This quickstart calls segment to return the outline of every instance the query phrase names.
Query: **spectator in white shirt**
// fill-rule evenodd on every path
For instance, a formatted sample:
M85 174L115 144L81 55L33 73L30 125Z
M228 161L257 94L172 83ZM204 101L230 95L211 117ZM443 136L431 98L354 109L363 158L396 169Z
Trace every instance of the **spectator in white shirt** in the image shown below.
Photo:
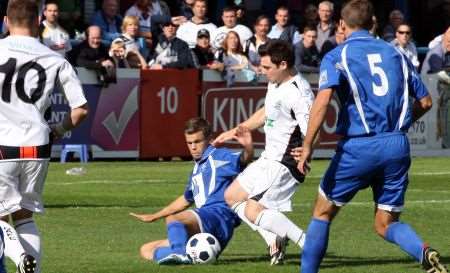
M211 34L212 40L212 46L216 49L220 48L226 36L229 31L235 31L239 35L241 44L245 44L248 39L253 36L252 31L247 27L243 25L237 23L236 10L232 7L227 7L223 9L222 15L222 19L224 23L224 26L218 28Z
M206 29L210 33L214 32L217 28L215 24L211 23L206 16L207 12L207 0L195 0L192 7L193 17L188 21L182 24L178 29L176 35L178 38L184 41L188 44L190 48L194 48L196 46L197 38L197 32L202 29Z
M277 9L275 16L276 24L272 26L271 30L268 35L269 38L274 39L279 39L290 42L293 46L301 40L301 37L296 26L289 24L290 14L289 16L289 11L286 6L282 6Z
M40 28L40 36L42 43L54 51L57 52L63 56L72 49L69 36L67 32L60 26L58 22L59 10L58 6L56 2L49 2L45 4L44 15L46 19L41 23Z
M395 35L396 38L392 41L391 40L391 44L398 48L401 52L405 54L414 66L417 70L420 64L418 59L416 46L414 44L411 40L412 35L411 28L408 24L404 23L401 23L397 28Z

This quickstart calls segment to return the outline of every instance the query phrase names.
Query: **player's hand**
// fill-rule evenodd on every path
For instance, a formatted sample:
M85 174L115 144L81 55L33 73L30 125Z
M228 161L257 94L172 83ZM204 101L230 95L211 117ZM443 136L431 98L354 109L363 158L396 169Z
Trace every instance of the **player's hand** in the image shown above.
M61 139L63 137L67 130L64 129L61 123L57 124L53 124L49 125L49 126L51 130L51 134L53 135L53 140Z
M290 153L292 157L293 157L296 162L299 162L303 151L303 147L296 147L290 150L292 151Z
M297 167L297 168L303 175L307 175L310 171L311 169L309 164L311 160L312 153L312 149L309 147L301 147L300 156L297 162L298 162ZM298 149L295 153L299 153Z
M222 145L225 142L234 138L235 134L236 136L237 127L236 127L220 134L217 138L213 140L212 145L217 147L218 146Z
M141 214L129 213L129 215L136 217L138 219L143 222L153 222L159 219L155 214Z
M235 134L233 137L233 139L237 141L244 147L246 147L252 145L252 138L251 131L246 127L241 125L239 126L238 126Z

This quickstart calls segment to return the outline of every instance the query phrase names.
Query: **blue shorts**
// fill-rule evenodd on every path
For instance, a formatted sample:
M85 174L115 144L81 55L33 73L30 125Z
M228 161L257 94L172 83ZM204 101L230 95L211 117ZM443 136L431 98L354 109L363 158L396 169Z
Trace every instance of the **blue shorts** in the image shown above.
M215 236L219 242L222 250L224 249L232 237L235 226L236 227L240 224L240 220L236 214L227 206L225 205L226 204L222 205L202 207L198 209L193 210L197 215L201 232L209 233Z
M338 206L342 206L350 201L359 190L366 188L370 186L372 189L374 202L378 205L378 208L389 211L401 211L404 203L404 197L408 184L408 171L411 163L410 156L410 148L407 136L403 133L386 133L369 137L357 137L344 139L339 142L336 152L320 184L319 190L322 195Z

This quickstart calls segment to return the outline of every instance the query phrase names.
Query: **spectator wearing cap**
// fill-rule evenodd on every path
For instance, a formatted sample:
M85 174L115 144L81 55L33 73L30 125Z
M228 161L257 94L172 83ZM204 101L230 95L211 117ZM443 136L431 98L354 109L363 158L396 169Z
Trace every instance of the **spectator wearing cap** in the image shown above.
M255 71L259 70L258 68L260 64L260 57L258 53L259 47L263 45L269 41L268 33L270 28L270 18L265 15L260 15L256 20L254 25L255 35L248 39L246 43L243 48L244 53L249 60L250 64Z
M210 32L206 29L202 29L197 32L197 42L196 46L192 50L194 54L194 63L196 68L205 68L210 69L217 70L221 72L224 68L224 64L216 59L214 53L210 44Z
M190 49L187 43L180 39L176 37L177 26L172 22L167 22L163 24L163 35L160 36L160 39L155 49L154 56L149 64L151 69L177 68L180 69L190 68L194 67L193 57Z
M184 41L188 44L190 48L194 48L197 43L197 32L202 29L206 29L210 34L217 29L216 25L210 22L206 16L207 12L207 0L195 0L193 4L192 10L194 15L190 20L182 24L178 29L176 35L178 38Z
M245 42L253 36L252 31L247 27L241 24L237 24L237 20L236 9L233 7L225 7L222 12L222 19L224 26L218 28L211 33L211 37L212 41L211 42L214 49L219 49L222 45L227 33L231 31L235 31L239 36L241 45L245 44Z
M420 64L418 59L416 46L414 44L411 40L412 38L412 33L411 28L408 24L404 23L403 23L398 26L395 36L396 38L390 43L393 45L406 55L416 69L418 69Z
M119 37L121 32L121 27L123 19L119 12L119 7L118 0L103 0L102 9L96 12L92 18L91 25L95 25L100 27L102 31L102 42L108 45L115 39Z
M289 24L290 14L289 16L289 11L286 6L282 6L277 9L275 16L276 24L272 26L271 30L267 36L271 39L280 39L288 42L294 45L299 42L301 38L296 26Z

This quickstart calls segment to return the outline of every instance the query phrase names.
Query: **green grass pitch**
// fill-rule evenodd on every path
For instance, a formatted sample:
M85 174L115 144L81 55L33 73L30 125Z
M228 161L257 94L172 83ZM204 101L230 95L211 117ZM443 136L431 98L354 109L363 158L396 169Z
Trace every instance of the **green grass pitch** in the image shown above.
M144 242L165 238L165 227L163 221L149 224L140 222L129 216L129 212L143 213L156 211L183 192L188 174L193 166L193 162L95 162L85 165L88 173L82 176L67 176L65 170L80 165L75 163L62 164L51 163L45 189L46 214L35 216L43 238L43 273L92 273L171 272L299 272L299 248L289 244L286 263L282 266L270 267L265 246L261 238L244 224L237 229L231 242L216 264L203 266L162 266L140 259L138 249ZM377 237L372 228L373 208L370 190L364 190L356 196L353 203L344 208L332 226L328 250L320 272L365 273L372 272L381 273L422 272L419 265L394 246ZM450 265L450 158L414 159L410 174L410 182L405 209L402 218L416 229L425 241L440 250L444 262ZM313 170L310 176L299 188L293 200L295 210L288 216L303 229L307 227L321 174L323 173L329 161L313 161ZM8 262L9 272L15 272L10 262Z

